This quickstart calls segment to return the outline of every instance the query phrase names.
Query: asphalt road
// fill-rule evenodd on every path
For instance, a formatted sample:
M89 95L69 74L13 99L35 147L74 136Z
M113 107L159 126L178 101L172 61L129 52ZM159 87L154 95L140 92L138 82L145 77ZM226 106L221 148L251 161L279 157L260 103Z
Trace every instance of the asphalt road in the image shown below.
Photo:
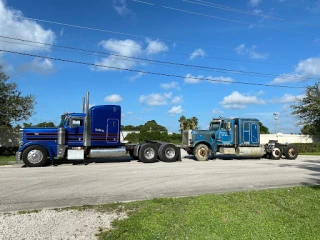
M283 159L277 161L264 159L259 160L241 159L221 159L199 162L189 158L183 158L182 162L145 164L135 161L130 161L129 157L117 159L106 160L102 163L93 163L86 165L61 164L57 166L51 166L40 168L24 168L19 165L8 167L0 167L0 212L10 211L59 207L89 204L96 204L147 199L158 197L173 197L197 195L201 194L271 188L300 185L309 185L320 184L320 156L300 156L294 161Z

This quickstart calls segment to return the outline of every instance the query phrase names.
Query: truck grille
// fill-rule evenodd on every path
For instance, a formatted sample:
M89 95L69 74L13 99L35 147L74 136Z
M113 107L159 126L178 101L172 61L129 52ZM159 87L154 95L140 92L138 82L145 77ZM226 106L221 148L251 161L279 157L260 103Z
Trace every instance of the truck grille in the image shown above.
M190 145L191 135L191 131L193 130L184 130L182 133L182 145L184 146L188 146Z

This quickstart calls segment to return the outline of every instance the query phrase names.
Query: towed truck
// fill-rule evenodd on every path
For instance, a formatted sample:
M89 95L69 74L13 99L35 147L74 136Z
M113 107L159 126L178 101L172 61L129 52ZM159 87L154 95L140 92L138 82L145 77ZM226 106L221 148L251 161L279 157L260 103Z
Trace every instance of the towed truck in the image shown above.
M115 105L100 105L89 108L89 95L88 91L82 102L83 109L82 113L67 113L62 115L59 127L55 128L24 128L20 130L20 147L16 154L16 162L22 159L26 166L33 167L41 167L57 159L78 160L84 160L88 158L95 158L118 157L125 156L128 152L131 157L145 163L150 163L158 161L172 162L181 160L180 151L179 147L169 143L164 143L153 141L147 141L142 144L136 144L122 143L120 138L121 130L121 106Z
M268 144L260 145L260 131L259 120L255 118L215 118L210 122L209 130L184 130L182 138L183 138L181 148L185 149L189 155L194 155L198 161L206 161L211 158L215 158L218 153L226 155L234 155L239 157L254 158L267 158L277 160L283 156L287 159L295 160L298 155L298 150L294 145L286 143L282 144L275 140L269 140Z

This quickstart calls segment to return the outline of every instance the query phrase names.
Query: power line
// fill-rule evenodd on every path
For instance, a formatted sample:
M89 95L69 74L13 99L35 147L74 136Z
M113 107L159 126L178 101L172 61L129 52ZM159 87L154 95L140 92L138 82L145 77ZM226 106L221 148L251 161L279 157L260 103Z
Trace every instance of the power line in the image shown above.
M153 6L167 9L177 11L195 15L207 17L221 20L226 21L233 22L250 26L254 25L262 28L266 28L268 29L284 31L304 35L318 36L318 35L310 33L301 32L285 29L281 28L277 28L264 25L258 25L242 21L235 20L221 17L210 15L205 14L191 11L186 10L178 8L169 7L169 6L160 5L152 3L139 0L132 0L132 1L144 4Z
M172 62L155 60L143 58L136 57L132 57L111 53L105 52L95 51L84 49L52 44L39 42L23 39L9 37L0 35L0 38L8 39L12 40L16 40L24 42L40 44L47 46L57 47L63 49L67 49L69 50L63 50L61 51L74 52L68 49L73 50L84 52L85 54L90 53L95 53L90 56L103 55L108 55L114 56L123 60L134 61L141 61L155 63L162 65L167 65L165 66L171 65L183 67L190 68L198 70L210 71L228 73L236 74L240 74L252 76L267 77L276 77L280 74L263 73L257 72L252 72L236 70L223 68L217 68L205 66L194 65ZM302 77L286 76L282 78L293 79L315 80L314 78ZM42 47L40 46L24 44L16 42L10 42L8 43L19 44L35 47ZM9 41L4 41L7 42Z
M204 55L206 56L200 56L203 58L212 59L216 59L226 61L240 62L249 63L261 64L274 65L293 66L293 64L282 63L266 62L247 60L242 60L230 58L217 57L208 55ZM96 41L82 36L74 35L64 35L64 37L74 38L78 40L78 39L82 39L88 41L97 43L96 42ZM166 52L166 54L177 55L186 56L190 57L191 54L189 53L176 52L170 51L171 52ZM26 28L17 27L11 26L4 24L0 24L0 25L12 28L15 28L22 29L34 32L40 32L35 30ZM114 45L132 48L140 49L140 47L116 43L111 43ZM234 48L211 46L210 44L211 47L222 48L228 49L233 51L236 49ZM158 50L150 48L148 48L148 52L149 51L157 52ZM156 38L160 40L162 39L160 38ZM201 46L200 43L199 46Z
M216 4L215 4L211 2L201 0L197 0L197 2L192 1L188 0L182 0L182 1L200 5L206 6L223 10L235 12L249 15L266 18L270 19L275 20L292 23L310 27L320 28L320 26L306 23L300 22L295 21L282 18L275 17L267 15L251 12L240 9L229 7L224 5Z
M26 17L17 15L13 15L17 18L20 18L30 20L47 23L64 26L88 30L103 32L107 33L123 35L132 37L147 38L152 38L148 36L134 34L126 33L115 31L108 30L106 29L102 29L90 27L78 25L66 23L53 21L35 18ZM180 41L174 40L172 39L158 38L156 39L164 41L169 42L185 44L194 45L200 46L199 45L211 47L226 49L234 49L230 48L221 46L209 45L201 44L192 42Z
M105 68L119 70L127 71L146 74L147 74L170 77L181 78L185 79L186 77L186 76L177 75L162 73L156 72L144 71L133 69L114 67L105 65L95 64L84 62L65 59L59 58L47 57L39 55L24 53L19 52L0 49L0 52L6 52L8 53L21 55L39 58L65 62L78 64L91 66ZM266 84L258 83L253 83L237 81L230 82L230 81L218 79L207 78L191 77L192 76L186 78L202 81L207 81L225 83L241 84L246 85L262 86L269 87L289 88L294 89L303 89L306 87L298 87L279 85Z

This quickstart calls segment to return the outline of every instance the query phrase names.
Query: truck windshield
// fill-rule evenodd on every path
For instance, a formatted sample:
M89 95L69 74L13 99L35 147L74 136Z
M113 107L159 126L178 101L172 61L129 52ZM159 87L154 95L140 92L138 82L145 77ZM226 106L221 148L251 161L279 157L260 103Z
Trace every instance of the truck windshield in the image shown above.
M218 122L211 122L210 125L209 130L213 131L217 131L219 129L220 125L220 121Z
M59 127L64 127L67 120L67 116L68 115L64 114L62 115L61 116L61 123L60 121Z

